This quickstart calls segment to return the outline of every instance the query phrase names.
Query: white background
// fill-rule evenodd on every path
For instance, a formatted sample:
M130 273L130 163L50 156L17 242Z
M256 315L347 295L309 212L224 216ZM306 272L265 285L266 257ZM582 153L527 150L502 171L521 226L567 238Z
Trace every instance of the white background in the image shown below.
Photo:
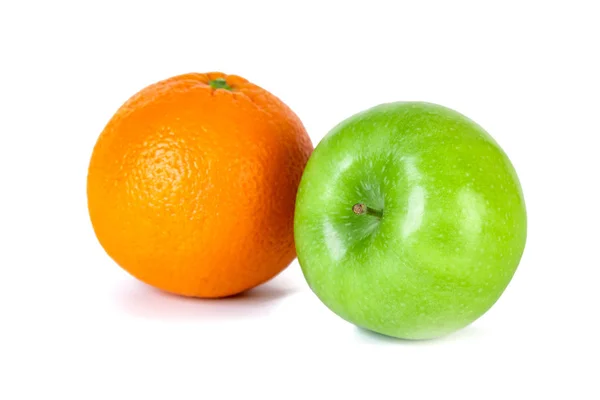
M599 399L600 234L599 225L600 14L594 1L388 1L272 1L196 1L185 4L170 0L158 4L117 2L1 1L0 12L0 399L215 399L230 398L495 399L540 398ZM296 261L275 280L243 296L220 301L189 300L163 294L135 281L111 261L96 240L87 215L85 183L91 150L105 123L128 97L150 83L181 73L215 71L241 75L278 95L301 117L315 144L338 122L356 112L389 100L423 100L442 104L462 112L486 128L506 150L520 176L529 212L528 242L522 262L509 288L491 311L462 332L428 343L397 341L359 330L335 316L309 291Z

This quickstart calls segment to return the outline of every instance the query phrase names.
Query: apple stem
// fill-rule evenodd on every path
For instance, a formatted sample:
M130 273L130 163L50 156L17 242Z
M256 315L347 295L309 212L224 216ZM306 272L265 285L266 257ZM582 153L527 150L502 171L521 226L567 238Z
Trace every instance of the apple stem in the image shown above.
M352 211L357 215L361 215L365 214L377 217L378 218L382 218L383 214L382 210L377 210L367 206L363 203L357 203L352 207Z

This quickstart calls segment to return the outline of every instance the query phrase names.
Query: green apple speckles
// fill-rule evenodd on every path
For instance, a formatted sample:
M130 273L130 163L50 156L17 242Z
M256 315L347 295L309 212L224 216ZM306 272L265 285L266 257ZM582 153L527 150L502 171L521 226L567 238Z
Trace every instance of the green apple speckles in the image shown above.
M308 284L325 305L341 317L357 325L386 335L410 339L422 339L440 336L464 327L485 313L498 299L510 281L520 260L526 242L526 210L519 180L508 158L495 141L482 128L466 117L448 108L428 103L401 102L381 105L351 117L334 128L317 147L307 165L298 192L295 219L295 239L299 261Z

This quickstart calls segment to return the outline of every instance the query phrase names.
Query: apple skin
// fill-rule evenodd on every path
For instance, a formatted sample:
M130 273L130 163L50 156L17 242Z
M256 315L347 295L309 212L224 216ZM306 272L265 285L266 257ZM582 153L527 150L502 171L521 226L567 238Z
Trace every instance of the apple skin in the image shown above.
M419 102L399 102L380 105L350 117L338 125L320 142L308 162L298 190L294 225L297 254L304 275L311 289L329 309L352 324L383 334L404 339L430 339L451 333L468 325L486 312L499 298L509 283L520 261L526 242L527 219L524 198L518 177L508 157L490 135L474 122L456 111L435 104ZM382 213L381 217L353 212L354 204L363 204Z

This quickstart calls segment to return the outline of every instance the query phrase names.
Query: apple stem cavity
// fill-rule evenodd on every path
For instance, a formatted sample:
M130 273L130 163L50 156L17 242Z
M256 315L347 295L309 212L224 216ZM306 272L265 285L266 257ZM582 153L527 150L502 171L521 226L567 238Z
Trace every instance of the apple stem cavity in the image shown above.
M374 209L365 205L364 203L357 203L352 207L352 211L357 215L362 215L364 214L374 216L378 218L382 218L383 214L384 213L380 210Z

